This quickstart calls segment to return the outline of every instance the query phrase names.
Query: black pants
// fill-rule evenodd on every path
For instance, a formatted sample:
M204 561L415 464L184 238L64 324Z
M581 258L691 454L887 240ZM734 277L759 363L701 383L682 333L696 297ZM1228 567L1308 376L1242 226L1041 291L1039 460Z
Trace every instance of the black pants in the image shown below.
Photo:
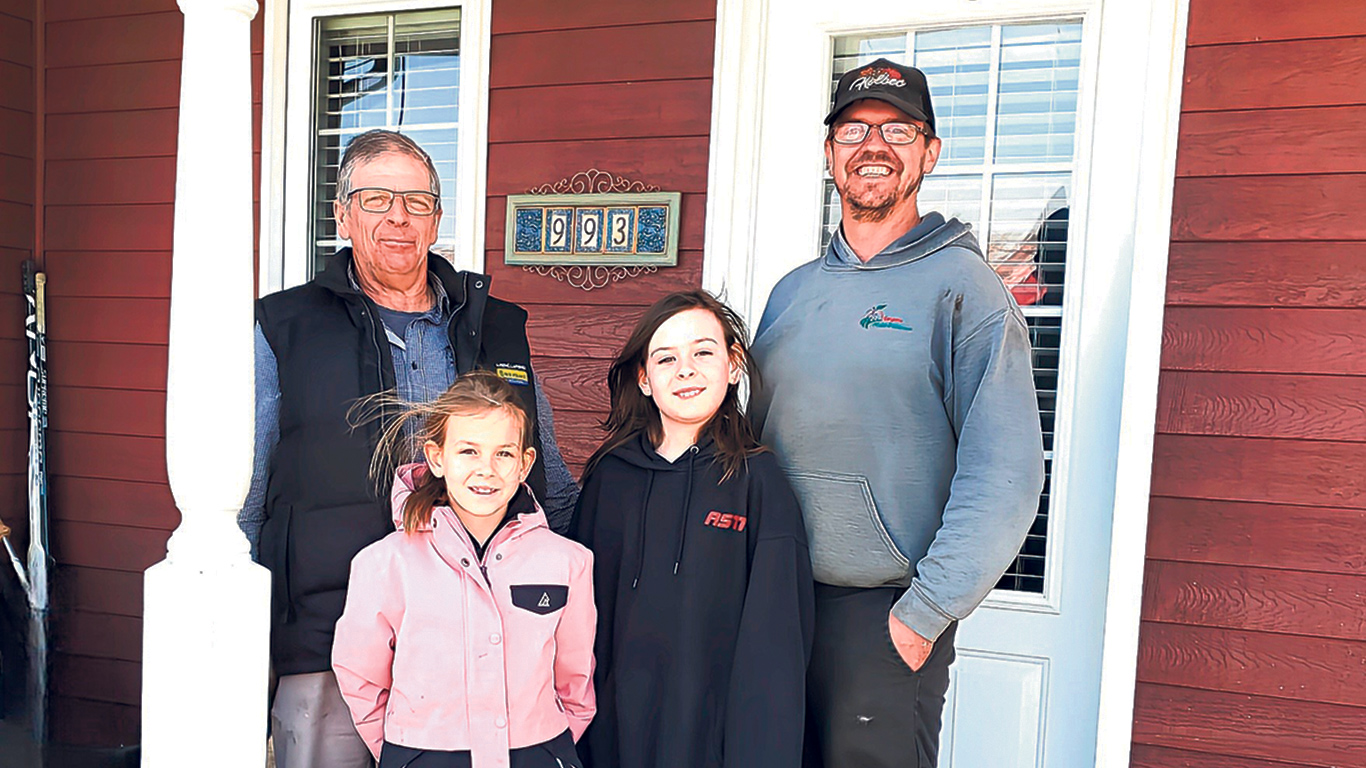
M472 759L469 751L440 751L416 749L386 742L382 746L379 768L472 768ZM566 730L554 739L535 745L510 750L510 768L582 768L570 733Z
M891 607L905 590L897 588L840 588L817 583L815 640L808 675L808 714L805 768L935 768L938 760L939 737L950 666L955 656L953 644L957 624L951 624L938 638L926 663L914 672L902 660L891 641L887 623Z

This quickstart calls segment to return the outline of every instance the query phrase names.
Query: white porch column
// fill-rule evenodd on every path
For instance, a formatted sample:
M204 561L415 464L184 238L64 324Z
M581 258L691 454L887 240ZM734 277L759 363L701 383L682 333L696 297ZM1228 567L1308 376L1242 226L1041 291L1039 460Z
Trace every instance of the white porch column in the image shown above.
M249 560L248 544L234 522L250 482L254 413L253 332L253 251L250 21L258 9L255 0L178 0L185 18L174 231L166 437L169 480L183 521L169 540L167 557L145 573L142 764L148 768L203 766L250 768L264 765L269 621L269 574Z

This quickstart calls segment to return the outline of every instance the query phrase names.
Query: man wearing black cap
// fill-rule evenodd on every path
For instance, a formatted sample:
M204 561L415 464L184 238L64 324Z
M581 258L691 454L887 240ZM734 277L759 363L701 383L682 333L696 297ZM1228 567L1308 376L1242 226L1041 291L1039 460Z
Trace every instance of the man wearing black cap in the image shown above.
M842 222L825 255L792 271L773 289L752 348L763 377L750 411L791 478L806 517L817 587L816 634L808 680L807 768L935 766L956 625L982 601L1012 561L1033 519L1043 481L1043 453L1027 326L1008 290L985 261L968 225L935 212L921 216L916 202L922 179L935 168L941 148L926 78L920 70L880 59L843 75L829 117L824 156L841 200Z

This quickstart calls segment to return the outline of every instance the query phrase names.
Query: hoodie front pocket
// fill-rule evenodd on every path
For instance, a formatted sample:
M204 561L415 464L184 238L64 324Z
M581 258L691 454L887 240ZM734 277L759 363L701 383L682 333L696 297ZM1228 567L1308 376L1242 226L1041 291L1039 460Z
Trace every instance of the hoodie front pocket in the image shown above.
M829 472L794 471L787 474L801 504L808 535L814 577L817 581L838 586L873 587L899 582L908 574L910 562L897 548L886 528L876 506L868 481L863 476Z

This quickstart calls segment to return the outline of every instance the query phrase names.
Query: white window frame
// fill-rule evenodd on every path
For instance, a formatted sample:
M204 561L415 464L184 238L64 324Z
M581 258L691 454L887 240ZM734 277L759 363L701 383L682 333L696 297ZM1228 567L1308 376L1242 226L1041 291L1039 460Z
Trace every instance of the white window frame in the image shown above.
M461 66L455 206L442 215L455 218L454 266L478 272L483 270L486 215L488 100L491 0L292 0L267 4L263 77L261 226L259 291L261 295L305 283L311 276L314 248L310 238L311 154L313 145L314 29L320 16L390 13L457 7L461 8L460 35Z
M1097 156L1073 178L1074 202L1089 206L1092 180L1121 178L1135 190L1129 202L1109 199L1088 217L1074 207L1069 243L1087 242L1086 253L1117 247L1132 253L1127 296L1095 296L1089 300L1116 302L1126 342L1122 379L1101 668L1095 765L1107 768L1128 768L1130 757L1151 472L1178 127L1189 0L1105 0L1103 11L1095 12L1096 3L1079 0L1037 0L1021 15L1020 3L1007 0L946 0L915 4L916 27L1001 23L1083 14L1089 27L1102 12L1106 23L1134 33L1097 54L1111 68L1116 60L1130 62L1129 81L1136 88L1125 97L1134 102L1125 126L1112 109L1093 116L1093 106L1078 104L1078 147L1107 131L1132 139L1133 156ZM756 294L753 255L757 242L759 148L764 100L768 14L801 12L771 0L718 0L714 86L703 287L725 298L754 326L764 303ZM888 3L887 20L847 29L827 24L827 34L906 29L906 7ZM788 74L797 83L824 81L832 52L828 47L820 61L791 61ZM813 182L809 210L811 254L819 242L819 185ZM1131 224L1114 232L1101 225L1086 234L1077 230L1090 217L1102 222L1111 217ZM820 162L814 151L807 170L812 180L820 179ZM809 127L813 148L821 143L823 125ZM1081 288L1069 265L1069 282ZM1098 98L1114 101L1116 94L1098 94ZM1097 39L1087 28L1084 40Z

